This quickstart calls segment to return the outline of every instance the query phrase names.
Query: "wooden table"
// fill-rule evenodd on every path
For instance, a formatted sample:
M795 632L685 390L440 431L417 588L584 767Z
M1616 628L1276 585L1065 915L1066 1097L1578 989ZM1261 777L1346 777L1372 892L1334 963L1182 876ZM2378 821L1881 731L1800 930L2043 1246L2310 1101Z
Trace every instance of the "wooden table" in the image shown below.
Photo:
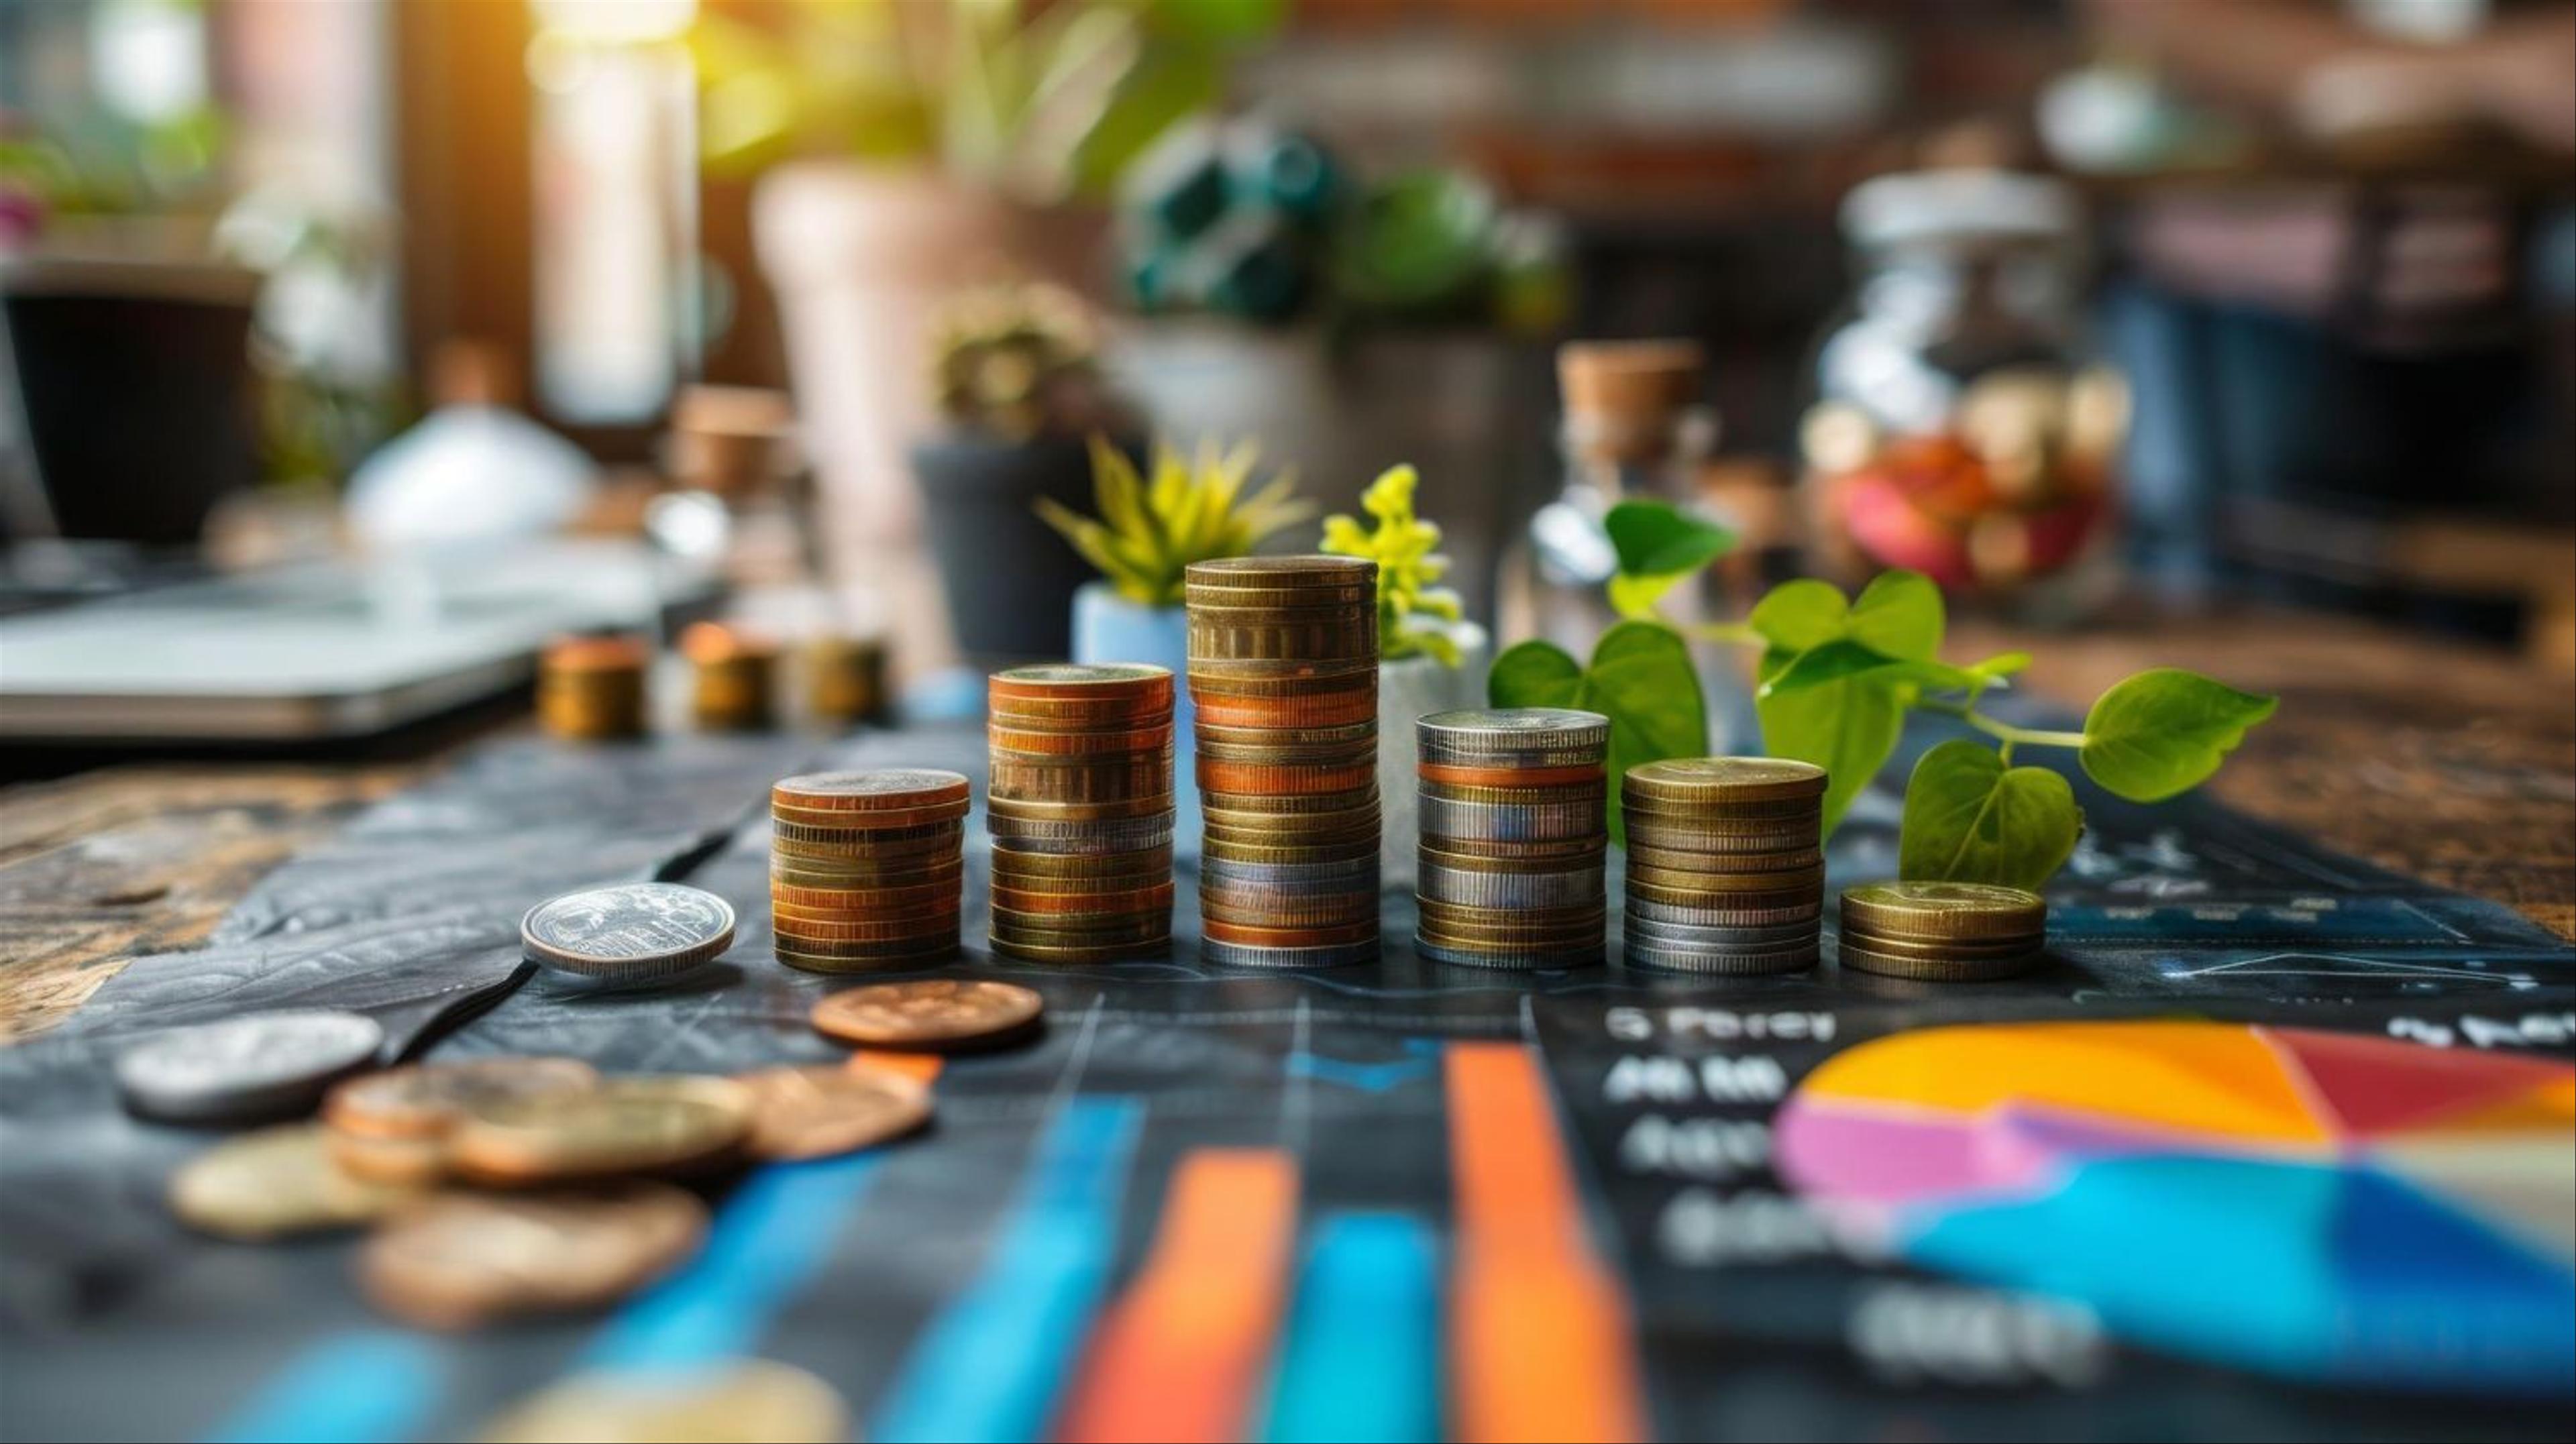
M2233 614L2136 616L2079 634L2037 636L1973 621L1954 628L1951 656L1974 656L2018 646L2036 654L2028 685L2074 708L2123 675L2154 664L2188 665L2244 688L2281 693L2284 704L2213 784L2228 803L2388 868L2509 903L2564 936L2576 939L2576 696L2566 684L2508 655L2337 619ZM417 776L419 763L305 767L148 764L117 766L0 793L0 1043L58 1024L131 957L192 944L272 865L329 834L357 809Z

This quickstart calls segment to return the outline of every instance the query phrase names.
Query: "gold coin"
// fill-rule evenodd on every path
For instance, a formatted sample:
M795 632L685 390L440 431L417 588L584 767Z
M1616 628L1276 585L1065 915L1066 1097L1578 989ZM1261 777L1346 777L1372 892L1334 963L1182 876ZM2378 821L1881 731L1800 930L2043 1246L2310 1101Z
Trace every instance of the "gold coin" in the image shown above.
M1023 880L1041 878L1081 880L1169 874L1174 859L1170 843L1127 851L1095 853L1030 852L997 840L989 855L994 873L1008 873Z
M353 1078L334 1086L325 1099L321 1115L335 1130L378 1138L438 1138L449 1132L475 1107L503 1100L587 1091L599 1081L597 1069L577 1059L550 1057L502 1057L400 1067Z
M997 935L990 940L995 952L1026 961L1075 965L1112 963L1147 959L1159 955L1168 955L1171 939L1168 932L1155 939L1106 945L1041 943Z
M1955 882L1921 881L1855 885L1844 890L1840 898L1845 927L1882 936L1930 940L2033 936L2045 932L2046 903L2038 893L2005 886Z
M869 811L842 811L804 808L773 803L770 812L775 836L827 843L868 844L889 840L885 833L910 833L915 828L961 822L970 813L970 804L960 801L913 809Z
M1056 801L988 795L987 806L990 816L1004 825L994 829L997 836L1010 832L1015 824L1036 823L1088 823L1158 817L1168 821L1175 804L1168 786L1162 793L1096 801Z
M710 1365L643 1373L625 1369L570 1376L508 1410L485 1427L486 1444L650 1444L682 1439L698 1444L836 1444L852 1435L847 1407L829 1385L806 1371L763 1359L738 1359Z
M1232 736L1260 733L1355 728L1374 730L1378 710L1373 686L1364 692L1314 697L1234 697L1214 695L1193 687L1197 726Z
M1839 930L1839 937L1853 946L1865 948L1873 952L1935 960L1971 960L2012 957L2042 949L2046 945L2043 935L2038 934L1970 940L1936 940L1908 938L1872 932L1846 925Z
M1628 769L1622 784L1628 794L1653 801L1721 806L1730 803L1769 802L1818 797L1827 789L1825 769L1790 759L1741 757L1712 757L1655 761Z
M191 1159L172 1176L168 1192L169 1207L180 1221L201 1232L238 1240L261 1240L360 1225L372 1221L415 1194L410 1188L353 1177L330 1158L325 1128L311 1124L293 1124L246 1133L226 1140Z
M1750 889L1711 887L1695 876L1685 880L1684 885L1674 885L1631 871L1626 880L1625 894L1633 901L1639 900L1673 907L1717 909L1739 912L1767 912L1785 909L1821 910L1821 879L1778 888Z
M1824 860L1822 852L1810 842L1806 846L1754 853L1708 853L1672 850L1640 844L1632 834L1626 853L1629 868L1634 871L1702 876L1748 877L1821 867Z
M855 1151L910 1133L927 1122L931 1113L930 1092L917 1081L883 1069L861 1069L839 1064L769 1069L736 1077L753 1096L754 1118L746 1149L753 1157L772 1160L814 1159Z
M749 1129L753 1109L747 1091L726 1079L691 1075L610 1077L583 1093L498 1100L476 1107L451 1134L451 1159L457 1174L478 1183L513 1186L598 1178L617 1174L684 1171L728 1158Z
M1176 734L1169 718L1150 726L1118 731L1031 731L1010 727L997 718L987 728L987 746L997 757L1116 759L1132 754L1168 755Z
M2022 975L2040 967L2045 962L2045 950L2036 946L2014 952L1978 957L1927 957L1893 952L1865 945L1857 939L1843 938L1835 951L1839 966L1866 973L1929 982L1966 982L1989 981Z
M808 810L873 812L899 812L967 802L971 794L968 779L960 773L936 769L891 768L802 774L775 782L770 795L775 806Z
M815 1004L809 1019L818 1032L861 1046L933 1049L983 1041L1018 1032L1037 1021L1043 1009L1042 995L1022 986L986 980L929 979L858 987L827 995Z
M1596 870L1606 866L1606 842L1594 840L1557 853L1498 857L1460 850L1463 845L1443 840L1435 843L1427 841L1417 845L1417 860L1421 865L1458 871L1523 876Z
M406 1188L423 1188L443 1182L449 1174L447 1143L443 1137L376 1137L325 1126L325 1147L333 1163L350 1176L373 1183L396 1185Z
M501 1318L593 1308L613 1301L653 1281L695 1252L705 1232L706 1210L693 1194L667 1184L630 1180L591 1187L504 1195L449 1193L423 1197L396 1211L368 1241L358 1259L363 1292L383 1311L421 1327L460 1330Z

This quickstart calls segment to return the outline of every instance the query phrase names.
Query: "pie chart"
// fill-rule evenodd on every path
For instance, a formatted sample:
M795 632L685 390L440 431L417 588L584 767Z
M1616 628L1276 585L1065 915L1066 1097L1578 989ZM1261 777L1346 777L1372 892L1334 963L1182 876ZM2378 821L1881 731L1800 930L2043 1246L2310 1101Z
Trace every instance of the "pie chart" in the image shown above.
M1835 1056L1809 1076L1777 1117L1779 1171L1812 1202L1912 1265L1954 1277L2069 1300L2089 1308L2111 1332L2149 1349L2307 1382L2469 1394L2576 1394L2576 1069L2555 1061L2448 1050L2368 1036L2191 1021L1979 1024L1925 1029L1864 1043Z

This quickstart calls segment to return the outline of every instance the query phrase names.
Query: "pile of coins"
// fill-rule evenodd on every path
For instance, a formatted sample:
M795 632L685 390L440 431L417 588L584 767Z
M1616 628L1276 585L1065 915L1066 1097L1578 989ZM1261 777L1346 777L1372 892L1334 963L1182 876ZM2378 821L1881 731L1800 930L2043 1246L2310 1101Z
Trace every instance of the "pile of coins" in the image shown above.
M1900 882L1856 885L1841 893L1838 958L1842 967L1895 977L1934 982L1984 981L2019 975L2040 965L2045 944L2045 903L2039 894L2014 887L1959 882Z
M1075 963L1111 961L1169 945L1172 901L1174 683L1167 668L1138 664L1032 666L1001 672L990 678L988 826L992 836L992 943L996 951L1034 961Z
M839 973L915 966L955 954L960 942L964 821L970 806L968 779L957 773L925 768L809 774L785 779L773 785L771 894L775 952L782 963L809 971Z
M1818 962L1822 906L1821 802L1828 775L1814 765L1781 759L1705 758L1661 761L1632 768L1621 781L1627 852L1624 959L1632 966L1714 974L1751 975L1798 971Z
M1345 556L1238 557L1192 564L1186 574L1189 684L1195 710L1196 776L1203 808L1201 880L1203 959L1218 965L1320 968L1372 960L1378 953L1380 803L1376 783L1378 622L1375 563Z
M773 724L777 647L767 640L740 629L715 622L699 622L684 630L677 645L692 670L690 715L696 727L711 731L748 731L765 729Z
M652 654L647 642L632 636L588 636L562 639L550 645L541 656L537 684L537 708L542 726L552 736L575 740L597 740L638 736L646 729L647 673Z
M1438 712L1417 721L1420 828L1417 943L1421 956L1446 963L1505 968L1560 968L1600 964L1605 958L1606 758L1609 724L1600 714L1566 709L1529 708Z

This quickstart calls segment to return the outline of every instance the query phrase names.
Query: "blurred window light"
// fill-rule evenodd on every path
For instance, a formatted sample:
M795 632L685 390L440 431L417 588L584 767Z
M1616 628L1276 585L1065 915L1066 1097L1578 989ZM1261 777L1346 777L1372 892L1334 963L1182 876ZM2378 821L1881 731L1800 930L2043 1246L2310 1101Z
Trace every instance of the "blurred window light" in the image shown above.
M2490 18L2491 0L2347 0L2347 9L2357 24L2388 38L2416 42L2448 42L2463 39L2482 29Z
M632 424L655 419L695 363L703 333L693 276L696 248L694 71L687 50L675 40L695 15L694 0L531 0L537 27L526 61L535 101L535 346L538 389L550 413L573 424Z
M88 37L91 67L101 104L120 117L143 125L174 120L202 109L208 102L207 41L203 6L183 0L112 0L92 11Z

